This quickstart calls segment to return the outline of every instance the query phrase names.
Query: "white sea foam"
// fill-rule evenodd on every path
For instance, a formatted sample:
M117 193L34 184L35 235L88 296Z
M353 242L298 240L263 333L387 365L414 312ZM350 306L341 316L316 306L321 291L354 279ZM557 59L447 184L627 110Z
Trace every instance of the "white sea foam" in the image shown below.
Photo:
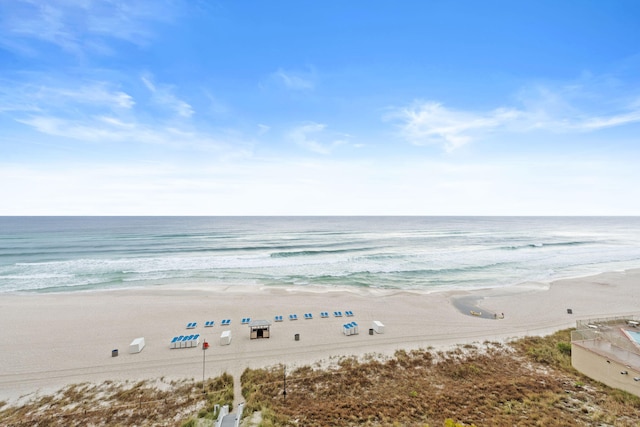
M0 218L0 291L12 291L110 288L135 284L141 286L175 282L331 287L369 287L389 289L463 289L517 284L640 266L640 218L56 218L41 222L36 218L22 218L18 228L11 218Z

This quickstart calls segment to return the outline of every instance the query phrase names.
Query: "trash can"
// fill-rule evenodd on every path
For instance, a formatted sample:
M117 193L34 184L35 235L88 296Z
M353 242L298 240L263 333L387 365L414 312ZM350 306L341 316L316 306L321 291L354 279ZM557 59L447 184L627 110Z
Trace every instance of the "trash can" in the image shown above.
M570 309L567 309L567 313L570 314L572 314L572 309L568 308Z
M375 329L371 328L369 330L369 335L374 335L374 330Z
M299 341L300 336L298 335L300 334L295 334L294 337L295 341Z
M117 357L118 355L118 349L113 349L112 352L112 357Z

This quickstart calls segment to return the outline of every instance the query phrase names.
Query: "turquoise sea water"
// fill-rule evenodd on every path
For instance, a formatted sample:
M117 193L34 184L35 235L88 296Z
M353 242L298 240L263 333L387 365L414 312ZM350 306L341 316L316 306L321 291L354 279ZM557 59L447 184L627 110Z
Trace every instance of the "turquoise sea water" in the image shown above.
M606 271L640 267L640 217L571 218L527 217L251 217L0 217L0 292L25 291L43 292L145 287L161 284L237 285L355 287L439 290L507 286L529 281L546 281L562 277L586 275Z

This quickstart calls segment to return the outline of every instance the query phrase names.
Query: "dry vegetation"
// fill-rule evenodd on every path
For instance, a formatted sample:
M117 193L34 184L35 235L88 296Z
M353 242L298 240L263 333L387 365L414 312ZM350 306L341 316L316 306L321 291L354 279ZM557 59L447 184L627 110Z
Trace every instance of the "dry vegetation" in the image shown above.
M243 392L247 402L246 413L261 411L264 426L427 426L452 425L454 420L461 425L492 426L551 426L588 425L637 426L640 422L640 399L630 394L608 388L581 375L571 368L569 331L563 331L545 338L524 338L507 347L497 343L484 343L481 347L465 346L446 353L426 351L398 352L389 360L365 360L343 359L334 370L314 370L307 366L288 374L286 401L283 395L283 367L264 370L246 370L242 376Z
M398 351L393 358L384 359L371 356L359 361L352 358L342 359L333 369L316 369L305 367L287 373L287 396L283 395L283 367L245 371L242 376L243 394L246 400L245 420L254 412L260 412L260 426L470 426L561 426L574 425L597 426L640 426L640 399L625 392L608 388L581 375L571 368L570 359L569 331L562 331L544 338L534 337L525 338L508 345L488 342L475 346L461 346L449 353L424 350L407 352ZM40 397L22 406L8 407L0 402L0 424L11 426L88 425L164 425L189 426L202 425L197 419L215 419L214 404L232 404L233 380L228 374L208 382L206 396L202 392L202 383L191 381L117 384L106 382L100 385L80 384L67 387L56 395Z
M28 402L20 406L12 406L0 405L0 426L110 426L114 425L131 426L180 426L186 418L195 413L204 418L214 418L214 404L231 404L233 399L233 378L227 374L206 382L206 393L203 393L202 383L189 380L167 382L163 380L157 381L143 381L135 383L116 383L108 381L101 384L76 384L64 388L56 394L33 398Z

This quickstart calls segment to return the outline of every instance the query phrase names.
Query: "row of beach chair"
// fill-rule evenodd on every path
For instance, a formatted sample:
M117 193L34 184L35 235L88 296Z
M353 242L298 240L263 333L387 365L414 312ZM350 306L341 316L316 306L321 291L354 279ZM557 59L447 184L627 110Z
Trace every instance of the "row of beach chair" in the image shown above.
M195 329L197 326L197 322L188 322L186 328L189 329ZM224 319L220 322L221 326L225 326L230 325L231 321L231 319ZM211 320L209 321L205 321L204 327L212 327L215 325L215 321ZM245 324L250 322L250 318L243 318L241 323Z
M197 326L197 322L189 322L186 327L188 329L195 329ZM231 324L231 319L224 319L219 323L223 326L227 326ZM241 322L244 326L251 322L251 317L242 318ZM205 322L204 327L212 327L216 324L213 320L210 320ZM276 315L274 319L276 323L277 322L283 322L283 315ZM343 311L334 311L333 313L334 317L343 317ZM320 318L329 318L329 312L324 311L320 313ZM345 316L350 317L355 316L352 310L348 310L344 312ZM289 314L289 320L298 320L298 315L296 314ZM305 319L313 319L313 313L305 313L304 316Z
M170 343L170 348L173 349L185 348L198 347L200 340L200 334L194 334L192 335L188 335L182 336L184 335L173 337Z
M276 315L274 318L275 322L283 322L283 315ZM334 311L333 313L334 317L343 317L343 311ZM320 313L320 318L329 318L329 312L324 311ZM312 313L304 313L304 318L309 320L314 318ZM347 317L351 317L355 315L352 310L348 310L344 312ZM298 315L296 314L289 314L289 320L298 320Z

